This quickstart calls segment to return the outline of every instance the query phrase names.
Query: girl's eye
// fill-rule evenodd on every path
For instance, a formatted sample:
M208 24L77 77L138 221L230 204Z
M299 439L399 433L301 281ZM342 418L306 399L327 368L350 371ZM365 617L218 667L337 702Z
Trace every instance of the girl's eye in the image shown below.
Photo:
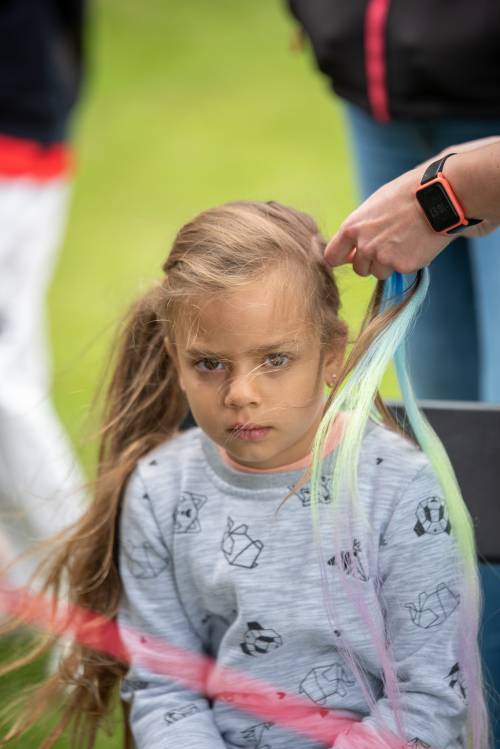
M277 369L285 367L289 364L290 358L288 355L280 353L273 353L266 356L266 363L272 368Z
M223 366L222 362L215 359L204 358L194 363L194 367L199 371L203 372L207 372L220 371Z

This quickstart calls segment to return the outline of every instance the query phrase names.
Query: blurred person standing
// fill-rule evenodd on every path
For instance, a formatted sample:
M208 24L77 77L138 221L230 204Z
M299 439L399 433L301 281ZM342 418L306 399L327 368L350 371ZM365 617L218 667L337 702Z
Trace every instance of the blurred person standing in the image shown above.
M3 564L78 518L81 501L82 477L68 440L50 401L50 357L48 353L45 326L45 298L66 220L71 176L71 151L68 141L69 118L79 96L82 78L84 55L83 33L86 8L85 0L4 0L0 5L0 402L0 560ZM19 585L26 584L36 561L27 558L9 570L9 583Z
M357 175L363 199L385 184L452 144L500 134L500 4L495 0L457 0L452 4L431 0L355 0L351 2L316 0L288 0L290 9L311 42L318 67L330 80L333 90L342 99L354 152ZM500 401L500 296L500 234L498 230L486 237L464 237L456 240L432 262L430 298L418 321L408 351L413 380L419 398Z

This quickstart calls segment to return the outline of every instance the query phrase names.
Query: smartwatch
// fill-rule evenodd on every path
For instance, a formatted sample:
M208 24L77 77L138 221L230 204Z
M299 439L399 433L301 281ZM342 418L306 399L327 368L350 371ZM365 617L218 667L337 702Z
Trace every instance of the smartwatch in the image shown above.
M480 223L480 219L465 217L463 209L449 182L442 173L445 161L455 153L450 153L430 164L425 171L416 192L416 197L434 231L441 233L453 234L462 230L468 226Z

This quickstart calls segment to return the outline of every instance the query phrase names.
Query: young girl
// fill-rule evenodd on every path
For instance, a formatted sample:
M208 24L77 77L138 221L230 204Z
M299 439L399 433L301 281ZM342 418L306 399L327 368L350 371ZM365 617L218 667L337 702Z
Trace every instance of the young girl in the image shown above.
M384 299L379 285L360 339L343 368L347 330L339 315L340 300L335 282L323 259L324 241L311 217L276 203L239 202L206 211L180 229L164 267L165 277L134 306L125 328L107 399L95 501L52 562L46 585L56 590L68 578L71 602L118 620L130 667L75 643L55 676L39 690L4 742L25 731L56 694L63 705L61 722L44 746L52 746L62 730L75 720L74 746L91 747L118 684L137 749L302 749L322 744L257 715L257 701L242 679L240 692L227 675L235 670L268 685L268 703L295 705L298 697L312 708L308 721L343 718L343 731L332 731L329 745L337 749L415 747L486 749L487 741L476 641L478 607L474 555L467 515L460 501L451 502L455 491L445 465L438 480L426 456L395 427L376 394L376 382L409 323L409 311L425 294L425 278L419 277L408 293L394 287ZM216 661L199 690L147 665L139 651L160 640L190 653L209 653ZM199 427L178 432L189 407ZM403 392L410 393L401 368ZM326 403L325 385L334 390Z

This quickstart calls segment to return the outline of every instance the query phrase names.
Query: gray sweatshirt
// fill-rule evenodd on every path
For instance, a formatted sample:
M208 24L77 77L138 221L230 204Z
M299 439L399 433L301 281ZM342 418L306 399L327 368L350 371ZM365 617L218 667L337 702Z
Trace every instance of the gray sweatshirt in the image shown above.
M222 460L217 447L197 428L166 442L139 461L125 492L120 529L120 568L124 591L118 619L133 662L122 689L122 698L130 704L130 725L138 749L319 749L322 744L240 708L246 699L251 711L251 694L236 695L233 705L223 692L225 666L269 684L269 700L285 701L299 696L318 709L318 720L333 708L357 715L374 730L396 730L394 714L384 694L379 657L360 610L346 590L354 590L390 642L401 694L401 717L410 746L459 749L466 715L465 691L460 673L457 639L462 572L442 493L423 453L392 431L370 421L364 437L358 472L359 502L366 521L351 524L352 535L342 548L336 548L328 483L335 452L323 458L319 513L328 602L325 606L325 584L321 584L318 545L314 540L308 485L298 488L278 510L281 502L303 475L303 470L253 474L233 469ZM136 641L126 627L140 630L147 648L148 637L159 638L188 652L212 654L218 666L207 674L210 698L134 661ZM349 643L377 701L371 710L345 656L344 643Z

